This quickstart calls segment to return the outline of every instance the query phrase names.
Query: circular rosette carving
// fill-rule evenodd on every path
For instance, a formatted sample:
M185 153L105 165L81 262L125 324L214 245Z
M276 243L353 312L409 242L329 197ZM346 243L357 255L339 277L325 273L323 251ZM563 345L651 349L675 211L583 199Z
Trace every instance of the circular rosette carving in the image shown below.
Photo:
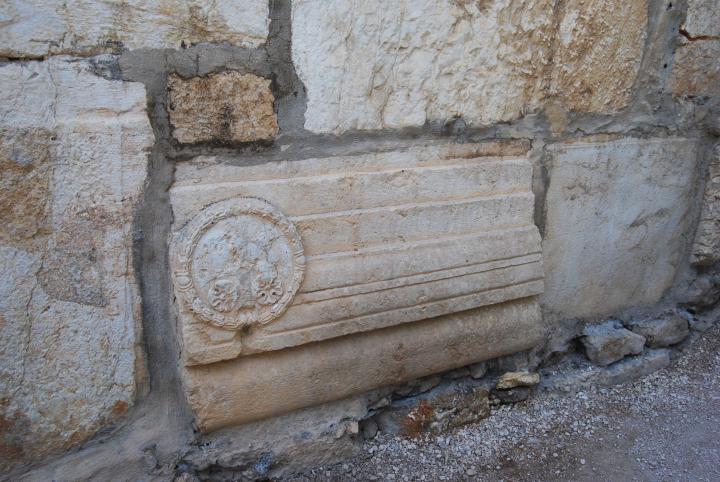
M184 305L201 319L221 328L235 330L252 325L269 323L280 316L290 304L302 281L305 264L301 240L293 224L269 202L255 198L236 198L212 204L201 211L177 234L172 243L173 278L176 290Z

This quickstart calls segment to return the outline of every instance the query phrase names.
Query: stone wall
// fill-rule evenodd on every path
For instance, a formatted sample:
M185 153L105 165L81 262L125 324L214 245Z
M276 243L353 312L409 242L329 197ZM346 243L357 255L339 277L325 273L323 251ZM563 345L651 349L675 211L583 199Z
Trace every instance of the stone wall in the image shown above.
M0 4L0 267L0 470L11 480L171 479L186 472L202 478L250 478L276 475L352 453L368 425L394 426L392 417L440 392L444 409L470 397L468 412L487 413L488 386L459 378L537 368L585 342L590 360L599 364L597 379L619 380L622 362L640 375L643 356L666 363L667 351L641 355L643 342L614 358L598 347L606 337L645 338L651 350L664 350L687 335L657 345L656 317L668 326L703 327L717 318L720 295L720 143L720 3L716 0L659 1L581 0L483 0L399 1L297 0L11 1ZM524 380L513 385L491 393L505 401L528 396ZM454 382L437 388L442 372Z

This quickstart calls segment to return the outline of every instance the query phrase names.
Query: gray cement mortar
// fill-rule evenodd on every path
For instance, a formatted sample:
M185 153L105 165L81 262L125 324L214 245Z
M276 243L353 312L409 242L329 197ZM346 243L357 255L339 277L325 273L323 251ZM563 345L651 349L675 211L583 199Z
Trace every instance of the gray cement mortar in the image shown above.
M181 50L138 50L93 57L98 76L144 83L148 93L148 111L156 140L148 165L149 180L142 205L136 212L134 258L142 294L143 336L147 369L146 390L123 422L108 428L83 447L28 472L9 474L13 480L167 480L182 472L194 473L204 478L252 478L278 474L348 455L358 448L358 434L353 432L353 422L371 416L397 388L389 387L331 405L303 410L277 419L204 436L194 432L191 415L185 403L178 374L179 351L174 303L169 274L167 244L173 216L167 192L173 181L175 164L200 155L216 156L218 162L242 166L282 160L298 160L310 157L385 151L410 144L439 140L463 142L504 139L526 139L532 142L530 157L534 165L533 188L536 200L535 221L542 235L545 225L545 193L553 172L548 167L546 146L569 139L595 135L640 138L678 136L701 139L705 154L699 177L704 180L711 148L720 135L720 99L676 99L665 92L680 24L685 20L686 2L650 1L649 32L632 105L615 115L568 113L566 128L554 133L546 111L531 113L514 122L472 128L461 118L432 121L421 127L377 132L353 131L337 136L312 134L304 129L305 90L291 63L291 0L270 0L270 35L264 47L247 49L225 45L200 44ZM171 72L186 77L207 75L225 70L236 70L271 78L281 133L273 143L179 145L173 138L167 112L166 80ZM548 313L548 334L544 344L525 356L531 369L576 352L576 340L585 324L599 320L554 320ZM643 316L687 302L688 288L700 273L688 266L678 274L675 286L658 306L635 308L611 315L620 319ZM698 185L695 214L699 216L702 188ZM255 438L256 442L249 445L239 441ZM504 366L501 359L490 366ZM489 376L498 376L496 368Z

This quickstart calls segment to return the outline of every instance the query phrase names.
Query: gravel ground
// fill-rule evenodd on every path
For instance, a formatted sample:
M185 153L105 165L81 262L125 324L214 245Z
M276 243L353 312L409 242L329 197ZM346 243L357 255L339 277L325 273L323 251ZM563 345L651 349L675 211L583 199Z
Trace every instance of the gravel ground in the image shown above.
M569 480L574 481L650 481L681 480L720 481L720 326L715 326L694 341L691 348L668 367L644 378L624 385L605 388L592 387L574 394L539 393L528 401L497 407L488 419L439 436L424 435L412 440L380 434L375 439L364 442L362 455L333 466L323 467L285 479L295 482L338 480L424 481L494 480L517 481Z

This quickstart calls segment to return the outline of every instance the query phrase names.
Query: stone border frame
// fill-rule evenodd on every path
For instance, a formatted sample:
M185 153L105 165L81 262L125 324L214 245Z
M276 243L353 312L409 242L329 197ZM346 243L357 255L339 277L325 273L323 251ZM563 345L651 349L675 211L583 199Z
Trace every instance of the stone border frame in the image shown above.
M173 238L170 249L171 270L175 289L187 308L203 320L216 327L228 330L238 330L254 324L264 325L276 319L285 312L298 290L304 277L305 267L304 251L300 236L292 222L273 205L264 199L252 197L239 197L213 203L200 210ZM202 235L219 221L241 215L249 215L258 217L278 227L285 237L292 251L293 273L283 296L265 313L257 320L242 318L233 319L208 307L201 299L193 282L191 263L193 253Z

